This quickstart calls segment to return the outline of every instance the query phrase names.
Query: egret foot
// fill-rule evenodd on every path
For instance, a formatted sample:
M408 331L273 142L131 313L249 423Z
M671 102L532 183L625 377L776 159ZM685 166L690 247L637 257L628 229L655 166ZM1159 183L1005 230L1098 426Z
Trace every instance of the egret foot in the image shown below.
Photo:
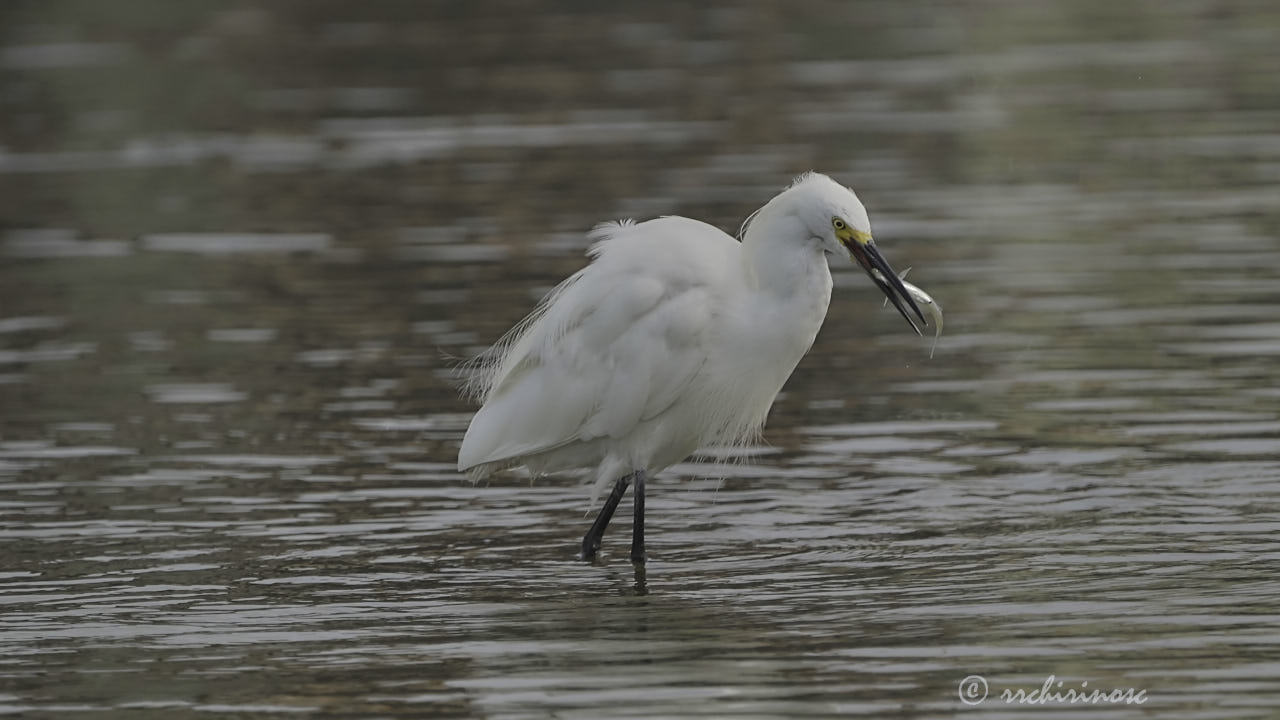
M634 481L633 500L633 535L630 558L633 564L642 565L647 561L644 546L644 519L645 497L645 473L641 471L635 471L632 476Z
M582 542L582 559L588 561L594 560L601 544L603 534L608 525L630 482L630 475L618 479L604 505L601 509L592 526L586 534Z
M646 566L643 564L633 564L634 582L632 589L636 596L643 596L648 594L646 578Z

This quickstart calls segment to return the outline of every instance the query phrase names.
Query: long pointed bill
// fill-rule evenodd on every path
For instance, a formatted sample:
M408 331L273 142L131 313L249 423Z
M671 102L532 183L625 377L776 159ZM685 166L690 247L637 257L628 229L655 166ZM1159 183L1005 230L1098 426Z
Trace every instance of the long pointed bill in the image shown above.
M923 314L911 296L906 290L898 276L892 269L872 241L860 242L855 240L845 244L852 256L866 272L918 334L922 334L920 328L906 308L910 307L922 325L928 325Z

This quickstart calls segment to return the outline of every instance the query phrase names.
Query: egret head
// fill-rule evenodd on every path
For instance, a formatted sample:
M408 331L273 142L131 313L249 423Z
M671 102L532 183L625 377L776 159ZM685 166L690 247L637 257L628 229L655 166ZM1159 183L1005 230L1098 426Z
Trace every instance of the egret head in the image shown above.
M818 241L822 250L828 254L846 254L862 267L919 335L920 330L908 308L927 326L927 321L899 278L877 248L872 238L870 222L865 209L854 192L824 175L817 173L808 173L799 177L786 192L795 194L796 212L812 237Z

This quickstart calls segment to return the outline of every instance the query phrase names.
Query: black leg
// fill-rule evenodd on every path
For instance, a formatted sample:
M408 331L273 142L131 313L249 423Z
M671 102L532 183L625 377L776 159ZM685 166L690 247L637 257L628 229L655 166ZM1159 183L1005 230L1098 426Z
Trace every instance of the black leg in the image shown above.
M593 560L601 544L602 536L623 496L629 484L631 476L623 476L617 480L610 494L591 527L582 541L582 560Z
M634 509L633 520L633 537L631 551L631 561L636 564L643 564L647 561L644 546L645 479L645 471L639 470L633 474L634 485L633 496Z

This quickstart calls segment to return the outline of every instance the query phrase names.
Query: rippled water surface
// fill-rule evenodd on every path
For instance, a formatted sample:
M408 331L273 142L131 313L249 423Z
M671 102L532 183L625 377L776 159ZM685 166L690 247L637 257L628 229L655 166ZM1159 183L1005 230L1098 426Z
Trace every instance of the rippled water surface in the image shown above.
M917 717L1274 718L1280 711L1280 134L1280 14L1270 2L718 3L682 8L376 2L176 4L13 3L0 19L0 714L36 717ZM946 308L947 329L933 357L853 266L839 263L829 322L774 407L764 445L741 456L710 449L650 482L647 577L627 562L628 520L619 518L596 565L574 559L592 510L576 479L505 477L474 488L453 467L471 408L455 394L454 367L516 322L551 285L583 264L584 232L599 220L685 213L731 230L797 172L813 167L858 189L886 255ZM1012 694L1059 688L1143 691L1144 704L1017 703Z

